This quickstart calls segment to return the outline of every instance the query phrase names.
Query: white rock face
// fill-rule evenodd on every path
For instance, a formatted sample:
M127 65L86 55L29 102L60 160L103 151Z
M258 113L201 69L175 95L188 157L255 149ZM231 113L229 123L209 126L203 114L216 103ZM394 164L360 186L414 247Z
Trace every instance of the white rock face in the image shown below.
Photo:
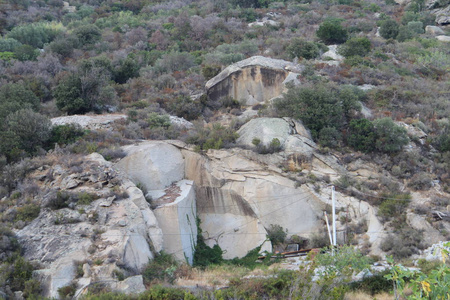
M164 142L152 141L148 141L136 145L132 145L123 147L127 155L116 164L116 167L125 172L135 184L141 183L147 190L158 190L163 189L169 185L184 178L184 161L180 151L175 147Z
M51 121L53 125L77 124L79 124L82 128L93 129L99 129L108 128L110 123L114 122L114 121L127 118L127 116L122 114L104 114L102 115L75 115L52 118Z
M450 36L442 35L438 35L440 36L436 36L436 39L440 40L438 41L446 42L450 42Z
M303 186L296 188L293 181L267 169L263 166L241 156L228 151L215 150L207 152L207 157L188 151L182 150L186 160L186 177L194 181L196 185L198 215L202 221L202 229L209 244L217 243L226 250L225 258L243 257L248 251L260 246L265 241L266 229L272 224L277 224L288 229L290 234L298 234L302 236L308 236L320 227L320 217L323 203L307 188ZM270 251L270 245L265 246L264 250Z
M197 219L195 190L192 181L188 180L183 180L178 182L171 187L165 190L164 195L154 201L158 206L153 210L164 235L164 250L168 253L173 254L178 260L183 261L187 260L189 264L193 263L194 250L197 242L197 230L196 217Z
M330 58L337 61L343 61L344 59L344 57L338 54L337 51L337 45L329 45L328 48L329 49L327 52L323 53L321 57L322 59L329 58Z

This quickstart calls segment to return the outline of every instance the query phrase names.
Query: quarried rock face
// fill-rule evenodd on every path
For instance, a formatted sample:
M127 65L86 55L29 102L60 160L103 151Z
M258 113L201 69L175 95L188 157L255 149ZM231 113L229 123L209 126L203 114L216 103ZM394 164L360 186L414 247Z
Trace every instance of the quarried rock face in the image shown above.
M164 235L164 250L168 253L173 254L178 260L183 261L186 259L189 264L193 263L194 252L197 241L197 225L196 220L197 216L196 207L196 196L192 181L187 180L183 180L178 182L166 189L164 195L154 201L158 206L153 210Z
M183 149L183 154L186 161L186 177L194 181L197 193L197 208L205 238L210 245L217 244L226 251L223 257L227 258L242 257L249 251L263 244L263 250L271 251L271 244L265 244L267 230L271 224L276 224L288 229L290 234L309 235L321 226L319 218L321 214L323 204L305 186L296 187L294 182L274 172L266 170L263 166L230 151L215 150L208 152L207 157Z
M123 147L127 155L116 164L116 167L125 172L135 184L141 183L148 191L153 190L159 190L163 189L169 185L184 178L184 160L179 150L175 147L164 142L152 141Z
M276 97L280 96L285 89L286 80L289 76L289 81L295 81L297 76L292 76L293 73L297 75L294 64L283 60L273 59L260 56L254 56L229 66L216 76L206 83L207 96L214 101L226 97L230 97L242 102L245 105L253 105L258 103L262 103Z

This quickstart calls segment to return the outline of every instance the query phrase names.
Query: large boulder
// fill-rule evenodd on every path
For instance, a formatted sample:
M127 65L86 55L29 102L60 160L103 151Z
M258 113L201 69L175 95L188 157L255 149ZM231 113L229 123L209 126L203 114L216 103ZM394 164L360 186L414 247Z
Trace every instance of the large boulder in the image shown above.
M268 146L272 141L274 139L278 139L285 153L301 153L310 156L316 147L315 143L312 140L309 132L300 122L287 118L257 118L251 120L242 126L238 131L239 137L236 142L239 144L248 147L256 147L253 143L254 139L258 139L262 145Z
M122 114L105 114L101 115L76 115L57 117L51 119L52 125L58 125L77 124L84 128L91 129L102 129L109 128L111 124L115 121L128 118L127 116Z
M290 77L288 81L296 83L297 77L299 70L295 64L287 61L259 56L254 56L231 65L226 68L220 73L206 83L207 96L212 100L215 101L225 97L230 97L242 102L245 105L252 105L264 102L281 95L286 88L286 78Z
M444 35L445 33L440 27L436 26L433 26L429 25L425 27L425 32L434 35Z
M163 189L171 184L184 178L184 161L180 151L175 147L167 143L156 141L149 141L134 145L126 146L122 149L128 154L116 164L116 167L126 173L135 184L141 184L148 190L159 190Z

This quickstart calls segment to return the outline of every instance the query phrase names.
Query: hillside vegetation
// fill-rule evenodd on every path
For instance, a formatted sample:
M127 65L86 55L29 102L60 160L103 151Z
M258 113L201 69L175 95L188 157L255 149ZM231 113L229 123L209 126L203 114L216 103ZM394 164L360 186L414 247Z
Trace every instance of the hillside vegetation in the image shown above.
M236 131L252 117L289 118L301 121L318 147L319 154L331 156L348 171L332 182L328 174L321 177L289 165L274 166L287 178L314 186L318 195L327 184L335 184L338 193L373 205L388 235L381 243L382 252L408 264L408 258L431 245L423 242L428 229L444 240L450 240L450 222L433 220L433 211L448 212L450 201L450 28L436 18L450 3L446 0L431 1L353 0L222 0L119 0L77 0L66 2L55 0L1 0L0 8L0 297L10 297L19 290L25 298L39 299L43 289L32 270L41 270L40 262L26 260L23 256L25 250L17 238L16 232L28 225L43 212L77 207L78 212L101 196L91 192L69 193L48 183L55 181L57 165L74 174L84 173L83 156L97 151L108 161L115 161L127 155L121 147L142 140L181 140L201 154L213 149L241 147L269 157L285 150L277 137L265 145L256 137L250 146L239 145ZM342 299L361 292L372 295L412 290L404 297L448 297L448 262L436 263L421 261L422 273L409 273L390 260L393 269L355 284L350 278L381 257L369 257L371 244L363 239L368 226L362 222L356 225L344 217L349 234L348 242L358 246L359 250L343 247L341 259L350 263L342 266L325 252L319 255L313 266L339 265L319 275L307 267L298 271L280 271L275 261L255 265L256 251L243 258L225 261L220 247L211 248L199 241L195 268L181 264L163 252L142 271L148 291L135 297L109 293L105 287L93 285L85 299L331 299ZM298 84L292 84L279 98L249 106L241 99L208 97L205 83L230 65L256 55L291 61L299 68ZM126 114L107 129L87 129L75 124L52 125L51 118L69 114ZM322 247L328 244L328 235L320 233L306 240L289 234L274 223L268 237L274 245L303 241L305 247ZM361 165L370 166L380 177L365 180L348 174ZM110 189L108 196L122 199L129 196L113 181L104 181L104 188ZM72 284L61 289L60 297L68 299L74 296L77 287ZM198 287L187 290L168 287L184 280ZM78 279L83 277L83 264L102 265L102 260L77 264ZM115 276L120 281L134 273L128 270L119 270ZM412 215L420 216L423 226L411 226ZM212 291L201 286L204 280L209 287L229 287ZM99 216L91 215L89 221L95 224ZM56 221L68 224L72 221L62 218ZM311 163L305 158L299 165ZM102 233L92 233L93 240Z

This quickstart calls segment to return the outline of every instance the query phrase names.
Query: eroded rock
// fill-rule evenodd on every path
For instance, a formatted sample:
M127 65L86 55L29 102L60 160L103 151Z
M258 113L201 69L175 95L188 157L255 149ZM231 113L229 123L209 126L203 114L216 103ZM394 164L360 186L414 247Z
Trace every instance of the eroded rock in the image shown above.
M224 97L230 97L242 102L245 105L252 105L266 101L279 96L285 90L286 78L290 77L290 81L296 80L297 76L291 73L300 74L299 67L290 62L282 60L269 58L261 56L254 56L229 66L213 78L206 83L207 96L214 101L216 101Z

